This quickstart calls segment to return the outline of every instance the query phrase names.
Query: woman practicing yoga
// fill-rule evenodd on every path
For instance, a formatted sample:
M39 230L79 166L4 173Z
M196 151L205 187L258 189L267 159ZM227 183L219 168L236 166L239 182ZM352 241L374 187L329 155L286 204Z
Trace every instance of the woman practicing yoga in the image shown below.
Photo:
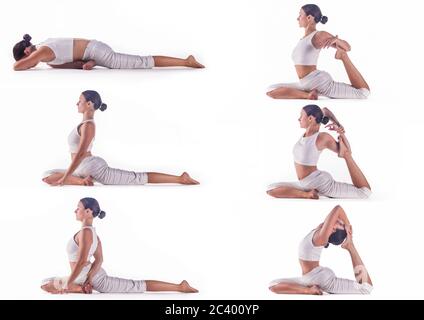
M278 198L295 198L318 199L320 195L332 198L368 198L371 193L370 185L361 170L353 159L349 143L345 135L344 129L331 111L326 108L322 109L316 105L308 105L303 108L299 119L300 127L306 129L305 133L294 146L293 152L296 171L299 181L290 183L284 182L274 184L269 187L267 193L271 196ZM320 154L324 149L328 149L338 154L338 156L344 159L347 165L353 184L336 182L328 172L318 170L317 165ZM319 132L321 124L326 124L330 120L333 122L325 127L332 131L336 131L339 135L338 142L328 133Z
M76 211L76 219L82 223L82 227L69 241L67 247L67 252L71 270L71 274L67 277L61 277L49 278L43 281L41 288L50 293L92 293L93 290L103 293L142 293L146 291L173 291L187 293L194 293L198 291L190 286L185 280L178 284L169 283L160 281L148 280L133 280L107 276L105 271L101 268L103 259L101 242L93 226L93 218L98 217L102 220L105 216L105 212L100 210L99 204L95 198L84 198L79 201ZM95 262L90 262L93 256Z
M347 53L351 48L347 42L325 31L316 31L316 24L320 22L324 24L327 22L328 18L322 15L320 8L316 5L312 4L307 4L302 7L297 19L300 27L305 29L305 36L299 41L292 54L292 58L300 81L297 83L276 84L271 86L267 95L276 99L306 99L317 100L319 95L325 96L330 98L347 99L363 99L367 98L370 92L370 88L360 73L352 63ZM319 54L321 49L332 47L336 49L335 58L342 61L348 75L351 84L335 82L330 75L326 71L317 70L317 63Z
M95 134L95 130L94 115L96 110L105 111L107 106L103 103L99 94L96 91L88 90L82 93L77 104L78 108L78 112L83 114L83 121L69 133L68 142L72 161L67 170L61 169L47 171L44 176L43 181L50 185L85 185L89 186L93 185L93 180L106 185L142 185L148 183L173 183L191 185L199 183L185 172L180 176L151 172L134 172L110 168L104 159L91 155L91 150Z
M96 65L112 69L147 69L155 67L162 67L181 66L195 68L205 68L191 55L184 59L162 56L143 56L124 54L115 52L106 44L96 40L90 40L74 38L50 38L36 46L31 43L31 36L25 34L22 41L16 44L13 49L13 54L16 61L14 65L14 70L26 70L34 67L40 62L44 62L53 68L76 69L90 70Z
M322 295L323 292L335 294L370 294L373 288L372 282L356 248L352 240L352 227L344 211L340 206L336 206L326 218L324 222L315 229L310 232L301 242L299 246L299 260L302 270L302 277L298 278L280 279L272 281L268 288L273 292L280 294L301 294ZM319 262L322 250L328 247L330 243L334 245L341 245L341 247L349 252L354 270L356 281L341 278L337 278L332 270L328 268L320 266Z

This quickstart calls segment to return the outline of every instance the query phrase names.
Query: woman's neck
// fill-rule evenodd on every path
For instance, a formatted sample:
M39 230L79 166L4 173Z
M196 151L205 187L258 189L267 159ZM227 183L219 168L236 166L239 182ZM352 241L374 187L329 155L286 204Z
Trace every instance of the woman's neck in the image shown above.
M92 227L92 220L90 219L91 220L86 220L82 221L82 227Z
M312 135L318 132L319 132L320 126L318 125L315 125L308 127L305 132L304 137L307 137Z
M312 33L313 32L317 31L316 30L316 26L314 25L310 25L306 27L305 28L305 37Z
M94 113L92 112L85 112L83 115L83 121L89 120L93 120L94 118Z

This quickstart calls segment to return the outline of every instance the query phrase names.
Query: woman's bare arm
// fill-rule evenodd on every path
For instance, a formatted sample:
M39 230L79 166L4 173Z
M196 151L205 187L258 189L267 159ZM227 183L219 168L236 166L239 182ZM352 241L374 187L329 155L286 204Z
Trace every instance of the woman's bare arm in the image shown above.
M20 71L29 69L35 67L40 61L48 57L48 52L42 48L39 49L33 52L27 57L23 58L20 60L15 62L13 67L15 71Z
M325 107L322 109L324 116L328 117L331 122L335 124L339 127L343 127L336 117L333 112L326 107Z
M351 229L349 220L345 212L341 206L337 204L337 206L333 208L326 218L321 228L315 235L314 238L315 245L320 246L326 245L330 236L333 232L334 227L335 227L339 220L343 222L347 229Z
M81 230L78 234L78 259L72 272L68 279L68 286L72 284L76 279L80 273L87 262L89 250L93 242L93 233L90 229L86 228Z
M325 132L321 132L318 136L316 143L317 148L321 151L321 150L328 149L336 153L340 152L339 151L339 144L330 134Z
M334 36L331 34L325 31L318 31L314 36L312 40L312 42L315 48L319 49L328 48L330 47L343 49L345 51L349 51L352 49L351 48L350 44L346 41L338 38L338 36Z
M71 175L76 169L78 167L87 151L88 147L95 135L95 126L93 122L86 122L80 126L80 135L81 137L79 146L77 151L69 167L61 179L57 181L57 184L63 184L67 177Z
M101 242L99 237L98 239L98 244L96 250L93 255L95 260L94 261L89 272L87 276L87 279L84 285L89 284L91 284L91 282L93 278L100 269L102 265L103 261L102 247Z

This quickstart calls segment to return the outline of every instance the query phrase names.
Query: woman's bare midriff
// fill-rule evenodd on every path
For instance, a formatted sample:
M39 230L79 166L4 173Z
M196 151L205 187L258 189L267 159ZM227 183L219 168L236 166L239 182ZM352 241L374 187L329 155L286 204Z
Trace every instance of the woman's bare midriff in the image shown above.
M319 266L319 261L307 261L299 259L300 264L302 269L302 274L304 275L310 272L314 269Z
M75 38L73 41L74 41L73 46L73 60L75 61L82 60L84 55L85 50L90 40L84 39Z
M317 170L317 166L308 166L295 163L295 167L297 176L299 180L301 180L308 176L312 173Z
M299 78L300 79L304 78L305 77L312 72L316 70L317 70L316 65L295 65L296 71Z
M86 159L84 158L88 157L92 156L91 152L86 152L83 156L81 160ZM71 159L74 160L74 159L77 154L75 153L71 153Z

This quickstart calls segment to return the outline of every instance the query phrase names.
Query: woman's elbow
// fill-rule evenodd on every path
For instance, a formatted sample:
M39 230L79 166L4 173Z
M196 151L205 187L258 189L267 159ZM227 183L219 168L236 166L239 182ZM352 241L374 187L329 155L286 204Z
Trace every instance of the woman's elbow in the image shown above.
M344 213L344 210L341 205L336 205L334 208L334 210L338 213Z
M20 65L15 63L13 66L14 71L19 71L24 70Z
M22 61L19 61L15 63L13 67L14 70L17 71L27 70L28 69L32 67L28 67L24 64L20 62Z

